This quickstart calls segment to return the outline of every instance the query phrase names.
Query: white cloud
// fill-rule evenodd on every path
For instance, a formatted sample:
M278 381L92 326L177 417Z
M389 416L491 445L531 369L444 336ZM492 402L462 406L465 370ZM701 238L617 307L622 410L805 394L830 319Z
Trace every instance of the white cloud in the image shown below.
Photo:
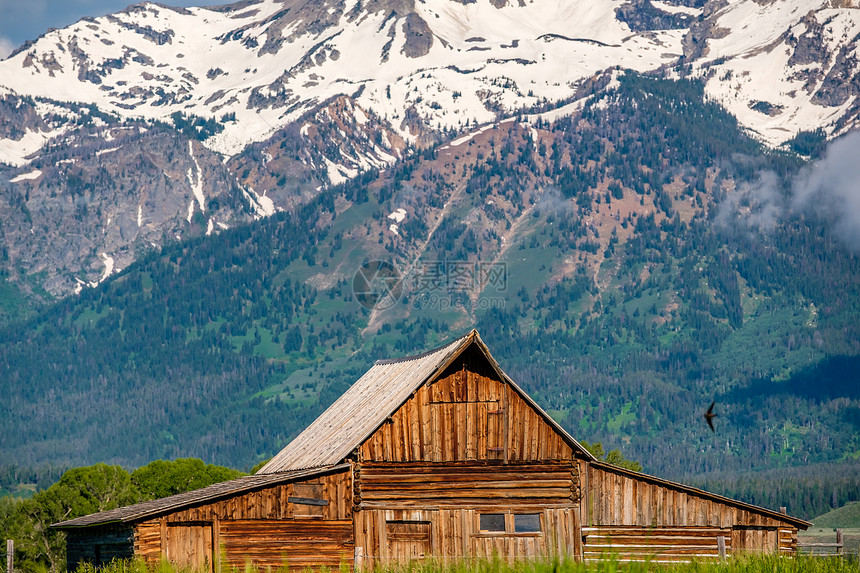
M772 172L761 172L757 179L751 182L743 182L734 190L728 193L719 206L715 219L716 223L727 229L744 229L751 228L769 232L776 226L778 219L782 216L785 209L785 202L780 189L781 185L778 177Z
M15 46L12 41L4 37L0 36L0 60L4 59L14 50Z
M808 165L789 181L783 182L773 172L762 172L755 181L738 185L737 189L728 192L718 208L714 221L726 229L740 230L755 229L766 232L771 231L780 219L792 213L816 215L831 223L836 233L851 250L860 251L860 162L856 151L860 148L860 131L856 131L830 143L827 150L821 159Z
M795 180L793 206L797 211L811 209L834 218L836 231L849 246L856 250L860 250L860 163L857 159L857 150L860 145L860 132L853 132L831 144L823 158L803 171Z

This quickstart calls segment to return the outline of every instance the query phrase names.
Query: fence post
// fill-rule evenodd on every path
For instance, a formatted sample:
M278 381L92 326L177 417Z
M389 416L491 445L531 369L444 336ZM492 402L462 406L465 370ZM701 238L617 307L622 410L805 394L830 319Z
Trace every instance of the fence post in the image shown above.
M726 551L725 536L718 536L717 541L718 551L720 560L723 561L726 559Z
M837 545L836 550L837 555L841 557L843 554L844 546L843 529L839 528L836 531L836 541Z
M10 539L7 539L6 547L7 549L7 564L6 569L7 573L13 573L14 557L14 540Z
M363 570L364 548L357 545L354 549L354 571L358 573Z

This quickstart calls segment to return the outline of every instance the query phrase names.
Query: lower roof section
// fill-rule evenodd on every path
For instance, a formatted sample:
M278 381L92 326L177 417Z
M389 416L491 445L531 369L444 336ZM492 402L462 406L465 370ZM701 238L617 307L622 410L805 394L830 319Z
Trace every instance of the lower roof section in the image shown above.
M730 498L691 486L642 473L604 462L593 461L589 462L594 468L626 476L638 480L678 490L720 503L760 514L805 530L813 524L805 520L765 508Z
M54 524L50 527L58 529L68 529L116 523L130 523L167 513L189 506L213 501L238 494L279 484L311 478L348 469L350 464L341 464L324 467L276 473L245 476L232 480L211 485L207 487L162 498L92 514Z

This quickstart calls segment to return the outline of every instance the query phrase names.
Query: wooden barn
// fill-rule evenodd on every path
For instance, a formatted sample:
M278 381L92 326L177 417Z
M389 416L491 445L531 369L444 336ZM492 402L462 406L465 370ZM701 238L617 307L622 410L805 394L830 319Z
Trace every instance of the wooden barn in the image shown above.
M430 556L453 558L499 555L508 559L562 554L588 560L610 550L623 559L683 560L744 552L795 553L798 528L807 529L808 521L598 461L532 400L497 364L475 330L434 351L403 359L378 361L339 399L256 474L179 495L73 519L54 526L67 532L69 569L84 561L104 563L115 557L141 556L153 562L162 558L214 572L250 562L261 567L349 566L368 568L381 563Z

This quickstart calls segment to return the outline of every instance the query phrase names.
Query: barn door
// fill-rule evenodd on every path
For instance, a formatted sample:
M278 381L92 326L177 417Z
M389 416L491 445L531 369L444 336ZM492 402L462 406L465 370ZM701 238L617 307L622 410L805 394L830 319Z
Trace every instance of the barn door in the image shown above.
M167 560L181 568L190 568L196 571L214 573L213 550L213 532L211 523L198 523L171 523L167 524L166 554Z
M764 552L775 553L779 550L778 537L778 532L776 527L753 526L741 526L733 526L731 541L731 548L733 552Z
M391 559L398 560L420 559L431 554L431 529L429 521L386 521L386 531L388 542L388 554Z

